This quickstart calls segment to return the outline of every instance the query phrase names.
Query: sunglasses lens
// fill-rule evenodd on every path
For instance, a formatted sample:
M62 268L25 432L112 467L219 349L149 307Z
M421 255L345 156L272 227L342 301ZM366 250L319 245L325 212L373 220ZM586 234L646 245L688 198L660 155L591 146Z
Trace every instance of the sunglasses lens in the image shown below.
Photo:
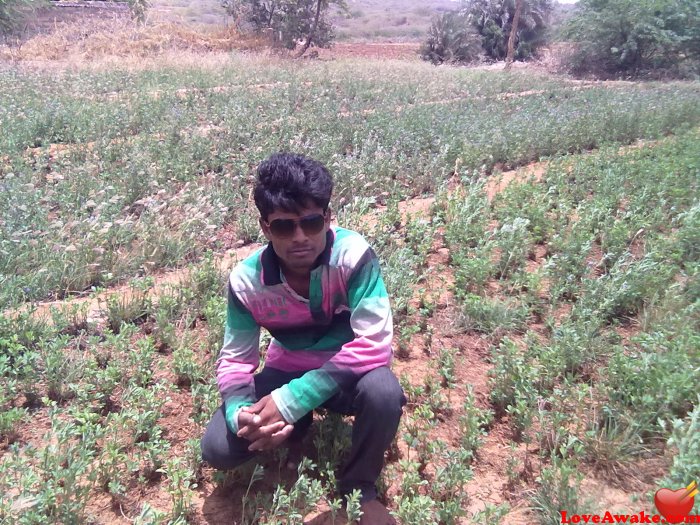
M314 235L320 233L325 224L325 216L322 214L313 214L301 218L298 222L305 235ZM269 223L269 227L272 234L281 238L293 236L295 231L297 222L293 219L276 219Z
M300 219L300 225L302 229L305 234L310 235L318 234L323 228L325 223L325 219L323 215L319 214L315 214L313 215L307 216Z
M292 219L274 219L269 225L271 233L276 236L281 237L289 237L293 235L295 230L295 221Z

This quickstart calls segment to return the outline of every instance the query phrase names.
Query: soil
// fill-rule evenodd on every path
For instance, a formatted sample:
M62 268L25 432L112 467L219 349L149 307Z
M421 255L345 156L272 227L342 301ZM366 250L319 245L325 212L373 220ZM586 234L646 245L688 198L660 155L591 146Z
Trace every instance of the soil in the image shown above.
M419 60L418 51L420 44L412 42L408 43L400 43L385 42L381 43L336 43L329 49L314 49L318 54L318 58L325 59L348 58L348 57L357 58L385 59L396 60Z

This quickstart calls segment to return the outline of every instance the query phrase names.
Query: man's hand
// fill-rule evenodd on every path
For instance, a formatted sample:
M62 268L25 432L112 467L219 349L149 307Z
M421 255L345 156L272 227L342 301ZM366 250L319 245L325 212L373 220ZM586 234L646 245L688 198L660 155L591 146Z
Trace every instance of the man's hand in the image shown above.
M271 396L267 395L251 406L243 407L240 411L238 417L239 430L237 435L250 441L249 451L265 450L277 447L287 439L293 430L293 426L285 421Z

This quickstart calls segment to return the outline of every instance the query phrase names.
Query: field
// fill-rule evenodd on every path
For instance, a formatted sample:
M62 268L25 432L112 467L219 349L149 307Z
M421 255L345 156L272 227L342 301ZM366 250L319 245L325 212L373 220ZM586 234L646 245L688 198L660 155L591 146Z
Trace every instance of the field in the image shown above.
M266 155L284 148L325 161L336 179L333 211L339 224L363 232L379 254L395 317L395 369L410 400L382 477L382 496L402 524L561 523L560 513L653 512L653 493L660 487L679 488L700 477L700 200L700 83L580 82L528 70L509 72L431 66L415 61L348 58L298 62L234 53L109 63L109 67L1 66L0 74L0 318L0 523L198 523L331 523L337 506L332 479L349 441L348 422L328 413L317 415L301 476L286 471L278 454L261 457L260 464L222 475L201 463L198 439L219 401L213 368L223 335L226 275L235 263L261 245L251 190L255 167Z
M349 0L345 11L334 6L329 14L339 41L376 40L419 41L425 37L432 18L438 13L455 9L459 4L451 0L429 0L421 2L414 0ZM194 24L218 25L228 22L225 11L221 6L221 2L214 0L153 0L149 14L150 20Z

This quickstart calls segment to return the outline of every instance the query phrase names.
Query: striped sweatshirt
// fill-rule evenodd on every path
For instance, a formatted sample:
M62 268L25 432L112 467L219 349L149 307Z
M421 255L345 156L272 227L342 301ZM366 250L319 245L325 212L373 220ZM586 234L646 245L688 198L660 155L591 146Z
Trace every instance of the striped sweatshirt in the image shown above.
M240 408L253 404L256 400L253 376L259 366L260 357L259 346L260 327L266 328L273 338L267 351L265 365L282 371L305 371L303 375L271 393L272 397L285 420L293 423L371 370L389 364L391 359L392 318L388 296L380 272L377 256L360 233L333 226L327 233L325 248L311 272L309 299L300 296L286 282L271 244L255 252L239 264L230 275L228 290L227 320L223 346L217 361L217 381L224 402L227 424L234 433L238 431L237 416Z

